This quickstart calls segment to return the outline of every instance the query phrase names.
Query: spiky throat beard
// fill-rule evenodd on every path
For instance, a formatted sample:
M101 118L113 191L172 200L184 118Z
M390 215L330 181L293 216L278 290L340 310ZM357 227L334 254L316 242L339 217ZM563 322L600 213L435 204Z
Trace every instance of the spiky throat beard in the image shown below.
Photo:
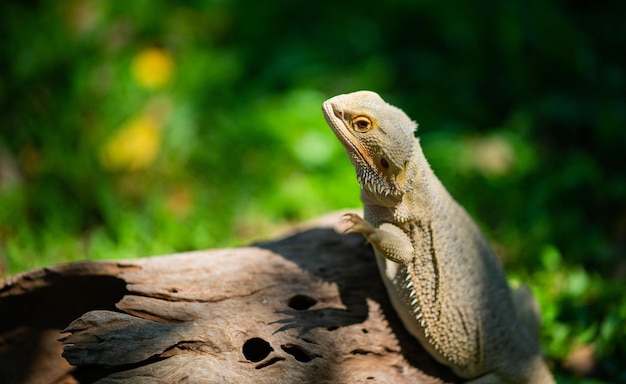
M369 164L364 163L363 160L357 157L353 157L352 160L356 173L357 179L362 189L375 196L386 197L399 198L406 193L411 190L414 173L412 170L402 170L405 172L400 178L400 175L393 175L389 176L383 175L377 170L372 168Z

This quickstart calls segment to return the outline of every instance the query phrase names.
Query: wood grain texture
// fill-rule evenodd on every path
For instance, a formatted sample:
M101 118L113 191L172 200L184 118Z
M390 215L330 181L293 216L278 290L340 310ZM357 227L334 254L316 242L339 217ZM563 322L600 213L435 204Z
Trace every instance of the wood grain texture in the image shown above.
M5 278L0 285L0 383L333 383L432 383L456 381L448 369L435 363L403 328L389 303L375 264L372 251L359 235L341 235L332 226L340 220L337 213L298 228L281 238L249 247L201 251L117 262L82 262L51 267Z

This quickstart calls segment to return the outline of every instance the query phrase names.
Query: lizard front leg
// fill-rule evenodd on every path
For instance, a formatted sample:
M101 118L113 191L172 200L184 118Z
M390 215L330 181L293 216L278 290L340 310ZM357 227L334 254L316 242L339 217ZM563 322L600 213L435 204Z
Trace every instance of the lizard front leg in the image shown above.
M404 265L408 264L414 258L414 249L409 237L402 229L390 223L383 223L377 228L356 214L348 213L343 218L353 224L344 232L348 233L355 232L363 234L367 241L371 243L377 253L389 260Z

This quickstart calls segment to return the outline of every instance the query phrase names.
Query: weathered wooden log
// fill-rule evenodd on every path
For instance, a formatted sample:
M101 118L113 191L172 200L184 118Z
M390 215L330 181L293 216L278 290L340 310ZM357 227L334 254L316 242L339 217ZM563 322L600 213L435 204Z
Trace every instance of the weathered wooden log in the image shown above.
M202 251L115 262L81 262L40 269L0 280L0 383L6 383L346 383L432 383L457 381L448 369L436 363L403 328L387 299L371 250L359 235L341 235L331 225L339 222L339 215L331 215L306 228L302 228L281 239L258 244L252 247Z

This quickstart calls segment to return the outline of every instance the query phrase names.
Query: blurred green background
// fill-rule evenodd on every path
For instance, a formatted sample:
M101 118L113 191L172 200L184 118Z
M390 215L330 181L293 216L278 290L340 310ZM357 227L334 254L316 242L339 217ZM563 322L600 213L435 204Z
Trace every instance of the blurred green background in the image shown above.
M528 281L541 303L544 319L542 346L560 382L626 383L626 296L625 292L626 258L626 96L626 2L417 0L320 2L246 1L87 1L2 1L0 9L0 275L56 263L85 259L114 259L247 244L286 226L335 209L360 206L354 170L321 115L321 102L332 95L363 89L374 90L416 119L425 154L446 186L482 225L506 266L512 281Z

